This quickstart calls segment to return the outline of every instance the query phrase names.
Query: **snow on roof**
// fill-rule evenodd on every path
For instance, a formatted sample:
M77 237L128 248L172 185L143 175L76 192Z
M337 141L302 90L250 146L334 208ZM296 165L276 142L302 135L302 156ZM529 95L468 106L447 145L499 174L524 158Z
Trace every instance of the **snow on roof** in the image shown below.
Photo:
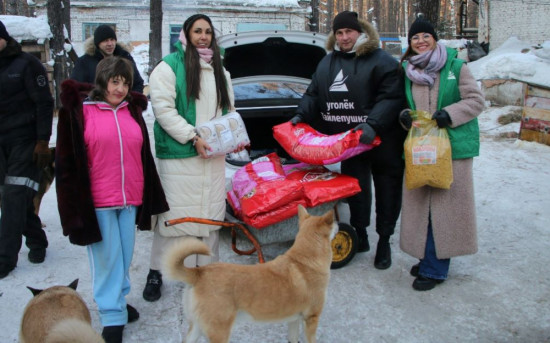
M7 15L0 15L0 19L7 29L9 35L17 41L20 42L24 40L36 40L40 43L42 43L44 39L48 39L53 37L46 16L34 17L30 17Z
M491 51L488 55L476 61L468 63L470 69L477 80L486 79L515 79L521 81L550 87L550 41L546 41L542 45L534 46L532 44L520 40L516 37L512 36L496 49Z

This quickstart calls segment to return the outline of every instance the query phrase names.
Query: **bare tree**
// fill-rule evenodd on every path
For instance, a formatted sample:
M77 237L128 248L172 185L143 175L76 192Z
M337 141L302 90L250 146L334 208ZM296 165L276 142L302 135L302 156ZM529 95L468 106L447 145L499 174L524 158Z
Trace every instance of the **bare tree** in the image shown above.
M319 24L319 14L320 10L319 6L320 6L319 0L312 0L310 6L311 4L312 11L311 16L309 22L309 30L313 32L318 32L320 31Z
M437 28L439 23L440 1L426 0L418 0L418 4L417 11L416 15L422 14L425 19L429 21Z
M6 0L4 4L2 4L2 6L3 10L5 6L5 13L9 15L29 16L29 8L27 2L28 1L14 0Z
M50 49L52 50L54 63L53 82L54 80L55 99L56 107L60 106L59 95L61 82L69 77L72 66L72 62L65 48L65 44L67 37L65 37L65 32L70 33L70 0L48 0L47 4L48 22L53 36L50 40Z
M149 45L149 65L147 74L149 75L152 71L156 65L162 58L162 23L163 19L162 0L150 0L150 22Z
M371 22L372 24L376 30L380 30L379 26L381 10L381 5L382 5L380 0L376 0L372 1L373 10L372 13L372 17Z

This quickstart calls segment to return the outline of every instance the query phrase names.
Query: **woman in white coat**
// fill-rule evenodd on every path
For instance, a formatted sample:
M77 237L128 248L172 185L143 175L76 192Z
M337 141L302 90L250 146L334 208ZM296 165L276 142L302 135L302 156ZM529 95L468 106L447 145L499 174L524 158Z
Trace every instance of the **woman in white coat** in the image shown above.
M150 268L143 296L146 301L157 301L161 295L162 276L160 272L163 251L175 239L192 236L201 239L211 248L212 256L192 255L184 261L185 266L194 267L218 261L219 227L194 223L186 223L168 227L164 225L164 221L184 217L196 217L223 220L225 213L225 156L207 156L206 151L211 148L195 131L195 126L234 111L234 96L229 74L223 67L220 49L217 44L213 26L209 17L202 14L194 14L184 22L179 41L175 44L176 52L165 56L152 72L149 82L151 102L156 120L154 126L155 147L160 178L171 210L158 216L152 246Z

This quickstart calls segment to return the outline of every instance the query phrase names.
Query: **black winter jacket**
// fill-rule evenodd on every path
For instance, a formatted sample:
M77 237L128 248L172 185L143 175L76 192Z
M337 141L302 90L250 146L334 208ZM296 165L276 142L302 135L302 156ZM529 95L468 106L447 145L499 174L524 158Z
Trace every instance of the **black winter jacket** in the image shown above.
M83 83L95 83L96 66L104 57L95 45L92 37L85 41L85 54L79 58L76 62L70 78ZM122 57L128 59L132 64L134 70L132 91L143 93L144 83L135 62L130 53L123 48L118 42L113 53L113 55Z
M400 74L398 61L379 47L379 36L373 27L365 21L360 20L364 32L368 37L365 42L359 45L355 52L345 53L334 49L336 40L333 34L328 37L326 49L332 52L325 56L318 65L312 81L302 99L296 113L302 115L305 121L324 134L334 134L343 132L353 128L359 124L365 122L372 126L376 133L381 137L382 143L397 139L402 143L404 138L403 131L398 122L398 114L405 106L403 78Z
M0 53L0 144L7 144L22 140L42 140L49 141L52 130L53 110L54 102L50 90L49 83L45 68L37 58L30 54L23 52L19 43L10 37L5 48Z

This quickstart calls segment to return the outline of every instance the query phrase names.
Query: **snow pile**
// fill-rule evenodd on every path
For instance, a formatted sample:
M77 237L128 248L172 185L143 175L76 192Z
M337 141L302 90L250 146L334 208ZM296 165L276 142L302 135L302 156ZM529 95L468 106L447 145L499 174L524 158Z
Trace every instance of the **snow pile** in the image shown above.
M499 47L491 52L486 56L476 61L468 63L470 69L477 80L488 79L515 79L520 81L542 85L550 86L550 41L547 41L541 45L534 47L530 44L512 36Z
M522 111L522 107L518 106L505 106L501 107L487 107L483 114L478 117L478 120L481 134L485 136L497 136L511 132L520 133L520 121L514 121L507 123L500 123L498 118L505 116L510 116L511 114L515 114L521 116Z
M11 37L13 37L16 41L20 42L24 40L36 40L40 43L43 43L44 39L48 39L53 37L46 16L35 17L29 17L6 15L0 15L0 21L2 21Z

